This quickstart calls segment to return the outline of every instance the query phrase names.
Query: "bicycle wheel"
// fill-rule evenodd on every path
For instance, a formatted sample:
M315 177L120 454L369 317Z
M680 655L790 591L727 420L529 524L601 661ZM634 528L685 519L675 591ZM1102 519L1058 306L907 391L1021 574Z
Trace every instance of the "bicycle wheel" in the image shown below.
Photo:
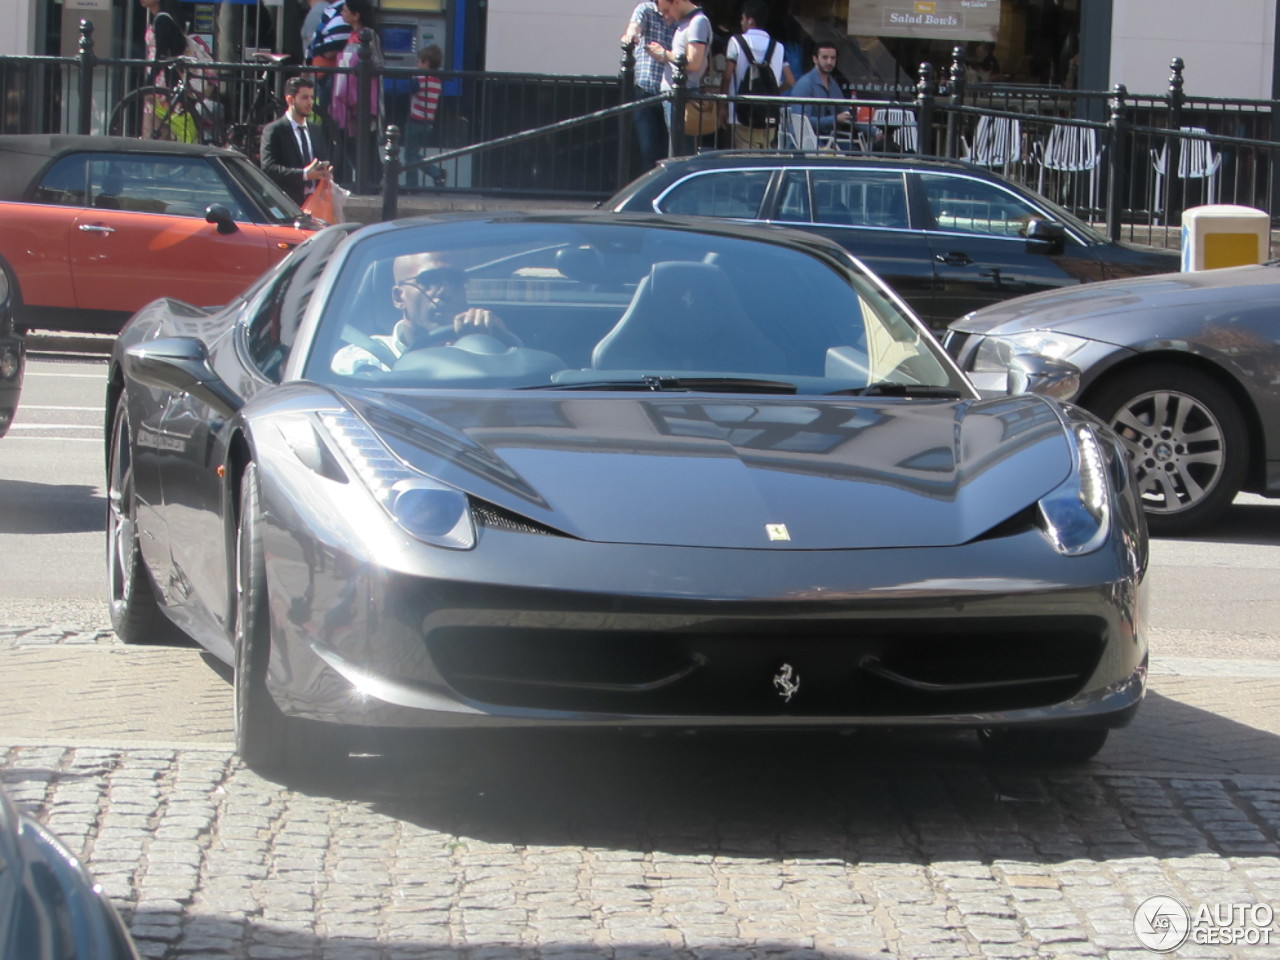
M108 135L150 139L180 139L173 135L172 125L169 118L169 99L172 91L160 86L141 87L125 96L112 111L108 124Z

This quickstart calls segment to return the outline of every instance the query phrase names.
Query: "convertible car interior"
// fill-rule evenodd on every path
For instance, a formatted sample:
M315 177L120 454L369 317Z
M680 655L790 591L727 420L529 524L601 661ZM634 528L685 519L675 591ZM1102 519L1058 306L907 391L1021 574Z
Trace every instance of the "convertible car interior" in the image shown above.
M465 266L467 304L491 311L522 344L516 348L487 335L473 334L380 360L382 369L363 369L358 376L387 385L489 387L583 386L622 378L678 375L783 377L803 393L855 389L883 380L946 384L949 376L929 353L915 348L920 338L881 291L870 284L854 299L847 281L812 258L796 257L794 283L778 284L779 265L763 254L760 245L726 243L722 249L608 251L590 243L568 241L531 250L498 250ZM394 255L367 262L351 289L345 324L326 324L326 330L344 329L332 342L328 356L335 357L353 343L375 353L381 348L369 339L389 334L400 315L392 296ZM799 311L811 321L803 325L786 322ZM341 361L320 377L339 377ZM862 324L849 323L861 312Z

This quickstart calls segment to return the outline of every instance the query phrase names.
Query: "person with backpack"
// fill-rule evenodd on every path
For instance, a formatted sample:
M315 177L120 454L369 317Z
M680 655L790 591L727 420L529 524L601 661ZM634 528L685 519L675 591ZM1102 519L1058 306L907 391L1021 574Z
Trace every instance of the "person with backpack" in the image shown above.
M721 93L742 96L778 96L793 87L794 78L785 58L784 46L776 40L764 29L769 12L766 0L748 0L743 5L740 18L741 32L730 39L725 55L726 63L721 86ZM780 112L778 105L738 103L727 103L727 123L732 133L731 147L739 149L766 148L775 146Z

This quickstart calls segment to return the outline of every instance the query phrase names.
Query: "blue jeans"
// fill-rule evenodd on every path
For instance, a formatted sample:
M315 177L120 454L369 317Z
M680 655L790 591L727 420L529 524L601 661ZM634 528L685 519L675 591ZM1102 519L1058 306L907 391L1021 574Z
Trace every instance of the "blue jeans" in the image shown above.
M685 135L673 135L674 147L673 156L685 156L691 154L690 138ZM669 100L662 103L664 118L667 130L663 133L668 132L672 129L674 104Z
M633 114L633 119L641 171L648 171L659 159L666 158L668 151L667 127L661 102L636 109ZM637 89L637 94L642 97L656 96L657 91L645 91Z
M404 130L404 145L405 163L409 164L423 159L426 146L434 126L413 120L407 120ZM405 172L405 186L418 186L423 184L423 174L435 180L440 179L444 172L439 164L430 164L426 166Z

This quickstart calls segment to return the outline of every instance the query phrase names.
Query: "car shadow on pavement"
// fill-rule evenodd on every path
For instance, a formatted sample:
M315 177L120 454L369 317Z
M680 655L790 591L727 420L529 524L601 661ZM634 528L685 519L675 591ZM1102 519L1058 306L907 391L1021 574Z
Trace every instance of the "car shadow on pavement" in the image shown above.
M837 838L897 823L902 836L884 841L907 858L921 855L904 837L926 830L941 844L972 845L975 832L991 831L989 856L997 857L1019 840L1002 838L1003 825L1022 820L1036 839L1030 855L1039 861L1106 852L1106 842L1058 844L1064 822L1104 817L1125 830L1180 806L1175 798L1184 779L1213 782L1229 795L1237 779L1258 775L1273 780L1280 767L1280 736L1150 692L1135 724L1114 733L1094 762L1073 766L999 764L988 761L970 732L863 730L854 734L753 732L641 735L628 732L519 731L450 731L367 747L381 756L355 756L319 780L293 784L299 791L370 803L379 813L429 829L496 843L574 844L609 847L639 844L682 853L711 852L740 856L797 855L848 857ZM1220 839L1195 827L1151 834L1142 855L1174 848L1181 855L1222 851ZM1129 795L1141 799L1139 809L1130 809ZM1280 698L1280 680L1269 695Z
M0 478L0 534L58 534L103 531L106 506L105 498L96 494L97 488L85 485L62 485Z
M1157 539L1194 541L1209 543L1271 545L1280 545L1280 501L1266 501L1256 497L1249 496L1232 504L1222 516L1205 529L1181 536L1162 536Z

